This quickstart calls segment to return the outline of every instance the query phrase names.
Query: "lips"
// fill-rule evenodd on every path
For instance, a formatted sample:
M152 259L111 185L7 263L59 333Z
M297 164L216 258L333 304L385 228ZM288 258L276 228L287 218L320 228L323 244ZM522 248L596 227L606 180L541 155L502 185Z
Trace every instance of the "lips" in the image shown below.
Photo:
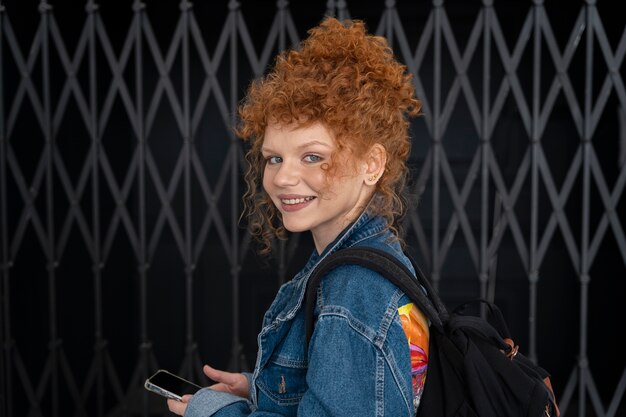
M311 201L312 201L317 197L311 196L302 197L298 196L279 196L282 211L287 212L292 212L297 211L309 205Z
M281 200L282 204L286 205L290 205L301 204L310 201L316 197L310 196L309 197L291 198L281 198Z

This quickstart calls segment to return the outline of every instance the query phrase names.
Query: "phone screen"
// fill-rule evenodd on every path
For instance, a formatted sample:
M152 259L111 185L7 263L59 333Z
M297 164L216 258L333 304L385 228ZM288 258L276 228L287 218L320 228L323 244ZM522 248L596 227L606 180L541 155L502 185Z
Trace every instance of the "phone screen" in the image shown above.
M159 370L152 376L145 381L145 388L152 391L169 398L180 400L183 395L188 394L193 394L198 391L201 387L176 375L164 370Z

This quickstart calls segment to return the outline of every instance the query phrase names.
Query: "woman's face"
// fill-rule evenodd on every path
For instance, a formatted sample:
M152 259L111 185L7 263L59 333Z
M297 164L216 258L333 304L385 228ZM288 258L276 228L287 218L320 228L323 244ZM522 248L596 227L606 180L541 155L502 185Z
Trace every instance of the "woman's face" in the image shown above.
M336 143L329 130L320 122L304 127L295 124L283 126L270 123L266 129L261 150L266 162L263 179L263 187L281 213L284 227L291 232L311 231L317 250L321 253L324 248L337 237L342 230L361 213L373 192L374 187L366 183L366 162L355 161L349 152L343 151L333 162L339 164L334 176L327 181L327 171L322 168L329 164L331 156L336 149Z

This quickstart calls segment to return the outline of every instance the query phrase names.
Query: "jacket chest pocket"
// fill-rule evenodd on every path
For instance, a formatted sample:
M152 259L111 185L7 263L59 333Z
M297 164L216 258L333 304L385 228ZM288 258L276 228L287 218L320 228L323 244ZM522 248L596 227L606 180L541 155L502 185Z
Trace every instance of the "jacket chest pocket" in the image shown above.
M267 398L277 405L286 406L296 406L308 388L306 382L307 365L306 361L278 356L279 357L272 357L260 373L256 382L259 389ZM263 400L260 395L259 400L259 406L262 407Z

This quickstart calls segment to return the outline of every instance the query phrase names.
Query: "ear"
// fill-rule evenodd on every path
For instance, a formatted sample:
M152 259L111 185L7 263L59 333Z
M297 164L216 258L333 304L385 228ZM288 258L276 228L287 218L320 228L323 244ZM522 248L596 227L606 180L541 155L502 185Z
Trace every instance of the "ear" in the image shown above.
M383 174L385 169L387 158L386 150L383 145L376 143L369 150L366 155L365 161L366 165L365 174L365 183L371 185L375 185Z

